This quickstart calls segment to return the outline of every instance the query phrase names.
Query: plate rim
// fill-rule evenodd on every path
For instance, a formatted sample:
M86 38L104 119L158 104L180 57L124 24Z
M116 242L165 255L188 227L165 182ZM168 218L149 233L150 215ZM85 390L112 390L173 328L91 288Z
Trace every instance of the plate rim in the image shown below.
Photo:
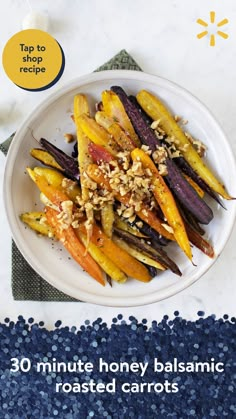
M15 157L21 143L18 139L22 137L22 135L30 121L35 118L35 112L40 113L50 106L59 98L70 91L87 83L102 81L109 79L130 79L145 82L161 83L163 87L167 86L170 89L179 92L194 103L204 111L220 132L230 158L229 165L232 173L236 174L236 164L232 148L220 124L205 104L185 88L165 78L139 71L131 70L104 70L106 71L97 72L74 78L66 83L41 101L30 113L23 121L17 131L8 151L3 183L3 193L5 210L13 239L23 256L34 270L51 285L74 298L90 303L113 307L132 307L150 304L169 298L177 294L187 288L201 278L213 265L221 253L230 237L234 225L236 214L236 205L232 210L231 222L225 227L226 233L216 256L204 269L199 268L196 274L192 274L192 278L190 282L185 281L181 284L181 278L177 280L181 285L173 288L171 293L169 287L163 290L158 290L152 293L139 296L135 296L135 301L130 301L130 297L124 299L123 297L99 296L90 292L78 289L78 293L71 290L69 285L61 281L58 288L58 282L45 274L40 264L35 266L34 260L27 254L23 246L21 245L20 236L14 228L13 217L15 211L11 211L11 194L8 182L11 169L11 162L15 162ZM109 302L112 298L112 303Z

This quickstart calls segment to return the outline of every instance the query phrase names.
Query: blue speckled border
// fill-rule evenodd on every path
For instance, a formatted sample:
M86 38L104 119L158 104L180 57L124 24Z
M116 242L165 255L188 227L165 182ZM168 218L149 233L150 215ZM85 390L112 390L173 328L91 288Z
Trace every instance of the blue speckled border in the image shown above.
M31 318L27 321L20 315L16 323L6 319L0 326L0 341L1 347L0 358L0 418L8 419L43 418L83 419L98 418L117 419L128 418L143 419L156 418L160 419L175 418L236 418L235 376L232 371L236 361L236 318L229 319L227 315L219 319L214 316L204 317L204 313L199 312L197 321L189 321L180 317L177 311L171 320L165 315L160 322L154 321L149 326L144 318L141 322L131 316L127 322L123 320L122 315L118 315L109 326L100 318L93 322L87 321L80 328L63 326L60 321L56 322L55 329L50 331L45 328L43 322L37 323ZM163 363L173 362L175 357L180 362L209 362L213 359L224 364L224 372L154 372L152 366L154 357ZM96 382L107 384L116 378L116 393L80 392L74 393L55 392L56 383L87 383L92 379ZM36 372L36 366L39 361L52 363L53 359L57 362L93 362L94 372L62 372ZM107 362L150 363L142 378L138 372L98 372L97 366L100 357ZM158 391L126 393L121 390L122 383L158 383L163 385L165 381L178 386L178 392ZM25 358L30 358L31 368L29 372L10 372L12 358ZM26 361L24 368L28 369ZM156 385L159 390L161 385Z

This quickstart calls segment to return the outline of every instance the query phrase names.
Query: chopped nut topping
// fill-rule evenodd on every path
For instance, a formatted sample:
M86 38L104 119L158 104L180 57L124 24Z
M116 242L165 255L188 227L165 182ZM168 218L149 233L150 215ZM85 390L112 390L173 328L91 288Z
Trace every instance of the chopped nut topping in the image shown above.
M74 136L73 135L69 133L65 133L64 136L65 141L68 143L70 143L74 141Z
M167 167L165 164L161 163L158 165L159 174L162 176L166 176L168 174Z
M185 146L181 146L179 147L180 151L185 152L187 151L190 145L188 144L183 145Z
M168 152L169 156L173 159L174 158L180 157L181 155L181 154L180 150L177 149L175 145L176 144L171 144L170 148L169 146L168 148Z
M168 232L173 234L174 232L173 228L167 224L164 223L160 224L164 227L162 228L165 228Z
M177 158L181 156L181 154L179 150L176 150L171 153L171 158Z
M72 224L73 220L73 212L72 214L73 206L73 202L69 200L65 201L64 200L61 204L61 209L62 209L57 216L58 219L60 223L61 229L66 229Z
M84 181L84 186L89 189L94 191L95 190L97 189L97 183L95 182L91 179L89 177L86 172L83 172L83 176L84 178L83 183Z
M77 182L67 178L64 178L62 181L62 185L61 183L62 188L64 188L71 191L77 186L78 186L78 183Z
M152 152L151 152L150 148L146 145L142 145L141 148L147 155L151 155Z
M133 207L130 207L126 208L122 214L122 215L124 218L128 218L132 216L134 213L134 209Z
M159 140L163 140L165 137L165 135L161 133L158 132L160 131L155 130L154 132L156 136Z
M175 117L174 118L177 123L180 121L181 121L181 117L179 115L175 115Z
M203 157L205 153L207 148L206 147L200 140L195 139L187 132L185 132L185 135L192 144L196 150L198 154L202 157Z
M160 120L153 121L151 125L151 127L154 131L155 130L157 129L159 125L161 120L159 119Z
M133 162L132 169L133 172L138 176L142 176L144 175L144 171L142 165L142 163L137 161L135 162Z
M166 149L163 147L158 147L158 149L152 153L152 157L155 163L158 164L163 163L167 160L166 159L168 156Z
M74 228L78 228L79 227L79 223L78 220L72 222L72 227Z
M42 216L39 221L39 224L44 225L46 222L47 224L47 218L44 216Z

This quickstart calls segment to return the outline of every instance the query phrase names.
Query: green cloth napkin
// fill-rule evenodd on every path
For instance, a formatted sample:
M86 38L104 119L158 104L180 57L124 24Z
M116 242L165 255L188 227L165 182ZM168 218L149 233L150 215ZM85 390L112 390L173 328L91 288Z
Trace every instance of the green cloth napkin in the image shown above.
M50 301L78 301L63 293L52 286L39 276L31 267L21 254L13 240L12 242L12 288L13 298L16 300ZM112 70L121 69L141 71L141 69L135 61L125 50L122 50L110 60L96 70L94 71ZM7 140L0 145L0 150L6 155L15 134L12 134Z

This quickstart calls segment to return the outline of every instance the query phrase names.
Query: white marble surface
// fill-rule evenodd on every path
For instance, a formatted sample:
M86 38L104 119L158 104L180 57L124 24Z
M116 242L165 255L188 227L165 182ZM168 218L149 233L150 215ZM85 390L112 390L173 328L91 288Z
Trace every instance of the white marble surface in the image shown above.
M235 43L236 35L236 4L234 0L224 2L209 0L165 0L119 0L104 0L96 1L76 0L72 1L60 0L55 1L31 0L30 2L34 10L48 13L51 22L50 31L63 47L66 57L66 66L63 76L57 85L47 91L39 93L31 93L20 89L10 82L0 67L0 135L1 141L13 132L32 109L53 91L73 77L88 73L124 48L131 54L145 71L165 77L185 87L199 98L209 107L224 129L235 153L236 149L235 123L236 91L235 75L236 57ZM14 302L11 294L10 277L11 262L10 251L10 234L5 213L1 187L0 198L1 217L0 223L0 322L6 315L14 319L20 314L45 320L49 328L58 317L68 324L79 324L86 318L92 319L101 316L108 321L121 311L126 318L132 314L139 318L160 319L163 314L171 314L177 309L189 319L195 318L197 310L204 310L207 314L215 313L218 317L226 313L235 316L236 270L236 239L235 228L223 253L210 270L202 279L183 292L167 300L149 306L129 309L117 309L78 303L56 303ZM26 0L9 0L1 4L0 24L1 30L0 48L1 52L8 38L21 29L21 22L29 10ZM217 36L215 48L209 47L209 40L205 38L198 40L195 35L202 30L195 20L200 17L209 22L209 10L216 10L216 21L228 18L230 23L222 29L231 35L226 41ZM5 157L0 154L0 176L2 184L4 172Z

